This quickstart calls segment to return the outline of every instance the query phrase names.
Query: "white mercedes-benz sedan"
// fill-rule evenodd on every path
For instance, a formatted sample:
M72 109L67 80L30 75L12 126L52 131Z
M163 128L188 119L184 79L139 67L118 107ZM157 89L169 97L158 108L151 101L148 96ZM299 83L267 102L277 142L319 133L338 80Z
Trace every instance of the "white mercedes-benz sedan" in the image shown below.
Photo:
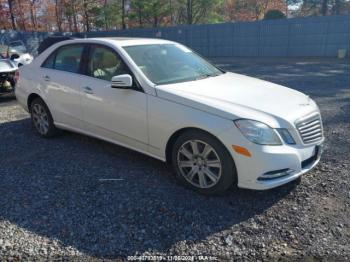
M233 185L243 188L262 190L276 187L296 179L319 163L324 139L320 112L315 102L302 93L276 84L221 70L186 47L175 42L157 39L117 38L91 38L61 41L49 47L29 65L20 68L19 78L15 92L19 103L30 113L34 128L42 137L51 137L56 134L58 129L65 129L95 137L135 150L169 163L173 168L177 178L186 185L203 194L215 194L223 192Z

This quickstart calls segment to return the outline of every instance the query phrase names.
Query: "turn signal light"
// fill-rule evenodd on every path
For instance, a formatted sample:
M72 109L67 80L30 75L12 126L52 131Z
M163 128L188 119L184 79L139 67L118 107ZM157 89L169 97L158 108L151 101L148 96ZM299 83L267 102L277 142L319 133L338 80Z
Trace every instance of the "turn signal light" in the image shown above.
M246 148L235 145L232 145L233 150L237 153L243 155L247 157L251 157L252 156L251 154Z

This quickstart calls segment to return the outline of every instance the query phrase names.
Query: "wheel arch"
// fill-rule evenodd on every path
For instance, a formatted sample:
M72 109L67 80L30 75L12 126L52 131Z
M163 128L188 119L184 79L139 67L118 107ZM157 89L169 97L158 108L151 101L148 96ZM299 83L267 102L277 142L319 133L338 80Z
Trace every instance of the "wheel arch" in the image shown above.
M31 103L37 98L39 98L43 100L44 101L42 97L36 93L32 93L28 96L27 103L28 110L30 113L31 107Z
M196 127L186 127L179 129L172 134L168 140L166 144L165 151L166 163L170 165L172 165L171 155L172 149L177 138L182 134L188 131L192 131L191 130L203 132L211 136L220 142L224 147L227 151L227 149L223 142L215 135L203 129ZM234 159L233 160L235 163Z

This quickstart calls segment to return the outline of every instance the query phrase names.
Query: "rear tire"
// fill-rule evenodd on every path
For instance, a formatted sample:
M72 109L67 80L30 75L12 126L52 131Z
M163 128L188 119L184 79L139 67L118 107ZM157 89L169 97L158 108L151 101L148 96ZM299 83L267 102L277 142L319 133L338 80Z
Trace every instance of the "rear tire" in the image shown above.
M31 120L34 128L39 135L43 137L48 138L55 136L59 130L55 127L54 122L51 113L44 101L40 98L35 98L30 105Z
M237 179L236 168L232 157L222 143L217 139L208 133L198 130L190 130L180 135L175 142L172 151L172 163L177 179L186 186L202 194L209 195L214 195L221 194L234 184L236 184Z

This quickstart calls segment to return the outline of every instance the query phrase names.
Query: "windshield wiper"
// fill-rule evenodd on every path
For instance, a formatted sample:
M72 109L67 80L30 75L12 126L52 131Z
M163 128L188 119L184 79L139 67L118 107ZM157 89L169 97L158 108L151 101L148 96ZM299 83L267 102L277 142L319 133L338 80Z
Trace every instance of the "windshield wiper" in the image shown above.
M218 74L204 74L199 76L195 79L197 80L206 79L206 78L218 76Z

